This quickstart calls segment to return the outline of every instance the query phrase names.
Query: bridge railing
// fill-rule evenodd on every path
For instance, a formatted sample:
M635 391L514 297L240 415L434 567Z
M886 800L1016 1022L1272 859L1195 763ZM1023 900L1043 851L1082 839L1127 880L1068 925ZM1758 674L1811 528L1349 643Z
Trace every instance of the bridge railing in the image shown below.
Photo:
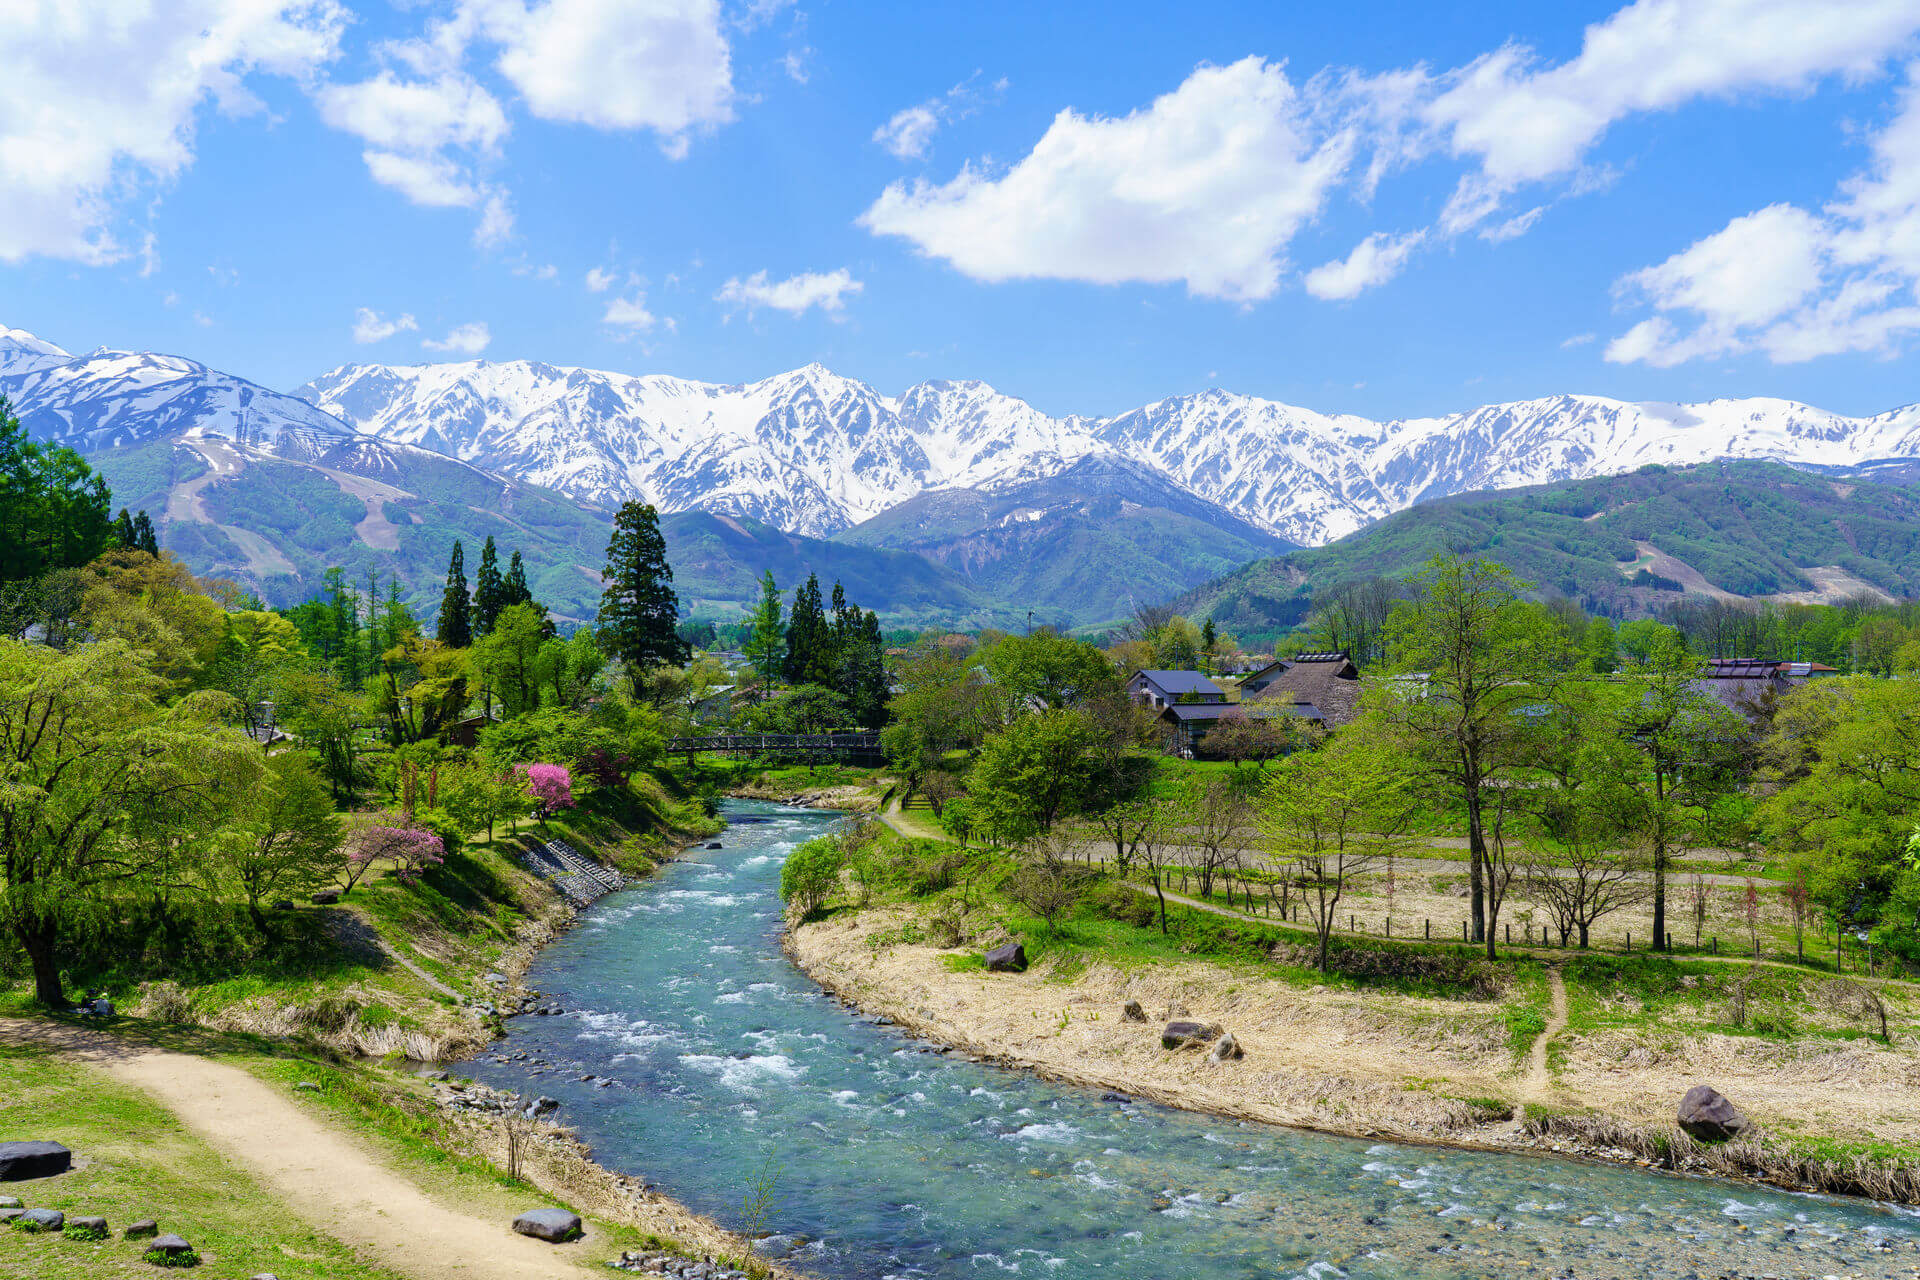
M880 749L880 734L871 732L814 734L730 733L680 736L668 739L667 748L669 752L696 752L703 751L723 753L774 754L793 752L828 752L877 753Z

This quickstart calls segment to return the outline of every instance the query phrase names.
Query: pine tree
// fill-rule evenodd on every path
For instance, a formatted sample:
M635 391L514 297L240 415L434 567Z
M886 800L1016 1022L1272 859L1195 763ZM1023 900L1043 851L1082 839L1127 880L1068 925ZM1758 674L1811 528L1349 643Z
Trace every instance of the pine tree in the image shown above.
M628 679L637 692L648 668L660 665L681 665L690 658L690 646L677 634L678 602L655 509L650 505L627 501L616 516L605 573L606 585L598 615L600 647L619 658L626 666Z
M120 547L132 549L136 547L134 526L128 509L123 506L113 521L113 538Z
M831 687L835 685L835 657L832 632L826 619L817 575L810 575L807 583L796 591L786 630L785 674L789 683L796 685L810 684Z
M474 584L471 626L474 637L481 637L490 633L504 604L504 583L498 567L497 554L494 538L489 534L484 544Z
M534 600L527 580L521 553L517 550L512 553L508 570L502 586L502 609L517 604L533 604Z
M1214 620L1209 616L1202 629L1202 645L1205 674L1211 677L1213 673L1213 661L1218 642L1217 630Z
M885 664L885 643L875 612L866 611L850 644L851 657L847 664L850 670L849 706L855 720L868 729L879 730L887 720L887 705L891 692Z
M132 545L137 549L155 557L160 553L156 534L148 514L143 510L135 515L132 526L133 538Z
M751 619L751 629L746 646L746 653L760 675L763 693L768 690L774 677L782 667L785 649L785 638L782 622L782 607L776 583L769 569L763 576L761 600Z
M464 554L461 542L456 540L453 546L439 617L436 638L442 644L452 648L468 648L472 642L470 611L467 582L464 570Z

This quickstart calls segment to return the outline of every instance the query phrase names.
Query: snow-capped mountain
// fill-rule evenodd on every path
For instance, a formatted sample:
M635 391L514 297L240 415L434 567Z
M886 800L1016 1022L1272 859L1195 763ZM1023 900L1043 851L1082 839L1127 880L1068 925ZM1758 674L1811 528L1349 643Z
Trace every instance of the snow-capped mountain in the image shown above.
M830 535L932 489L971 487L998 490L1057 474L1080 459L1106 452L1159 470L1190 491L1288 540L1315 546L1429 497L1625 472L1649 463L1678 465L1729 457L1836 466L1920 456L1920 405L1860 420L1777 399L1720 400L1698 405L1639 403L1572 395L1497 405L1446 416L1385 421L1317 412L1217 390L1163 400L1115 417L1053 417L979 382L927 382L892 397L815 365L753 383L721 386L660 375L639 377L534 363L477 361L439 366L343 366L295 392L368 433L427 447L603 506L638 497L668 510L695 508L747 516L797 532Z
M305 400L281 393L182 357L101 349L78 358L18 330L0 330L0 388L32 435L87 452L133 445L192 432L251 447L277 447L284 434L315 436L323 449L342 437L358 437L355 429Z

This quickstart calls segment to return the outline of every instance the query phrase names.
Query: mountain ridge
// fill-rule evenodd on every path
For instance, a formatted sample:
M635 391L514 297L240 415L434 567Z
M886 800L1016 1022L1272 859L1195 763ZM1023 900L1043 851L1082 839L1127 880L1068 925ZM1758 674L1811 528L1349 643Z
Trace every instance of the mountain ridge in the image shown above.
M752 382L727 384L515 361L449 365L346 365L296 390L369 434L422 444L603 506L634 496L668 510L699 508L737 514L815 536L831 536L932 489L976 488L990 491L1046 478L1095 453L1112 453L1161 472L1168 481L1289 542L1318 546L1432 497L1736 457L1816 466L1920 457L1920 404L1857 419L1774 397L1682 404L1566 394L1485 406L1447 415L1377 421L1350 414L1328 414L1217 389L1165 398L1112 417L1051 416L978 380L930 380L892 396L815 364Z

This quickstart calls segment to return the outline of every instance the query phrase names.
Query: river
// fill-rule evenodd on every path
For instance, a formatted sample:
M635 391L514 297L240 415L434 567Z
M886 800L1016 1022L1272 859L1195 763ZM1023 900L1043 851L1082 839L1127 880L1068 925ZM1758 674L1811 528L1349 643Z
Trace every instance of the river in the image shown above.
M738 1227L744 1186L765 1170L778 1177L768 1229L808 1239L792 1261L817 1275L862 1280L1020 1276L1125 1280L1246 1280L1275 1278L1616 1277L1908 1275L1920 1260L1920 1215L1882 1206L1561 1160L1381 1144L1209 1118L960 1060L844 1009L794 968L780 949L779 869L786 852L834 822L833 814L730 801L722 850L698 850L636 887L602 900L534 963L527 982L565 1007L563 1015L513 1019L507 1038L468 1069L486 1084L549 1095L603 1164L643 1177L696 1210Z

